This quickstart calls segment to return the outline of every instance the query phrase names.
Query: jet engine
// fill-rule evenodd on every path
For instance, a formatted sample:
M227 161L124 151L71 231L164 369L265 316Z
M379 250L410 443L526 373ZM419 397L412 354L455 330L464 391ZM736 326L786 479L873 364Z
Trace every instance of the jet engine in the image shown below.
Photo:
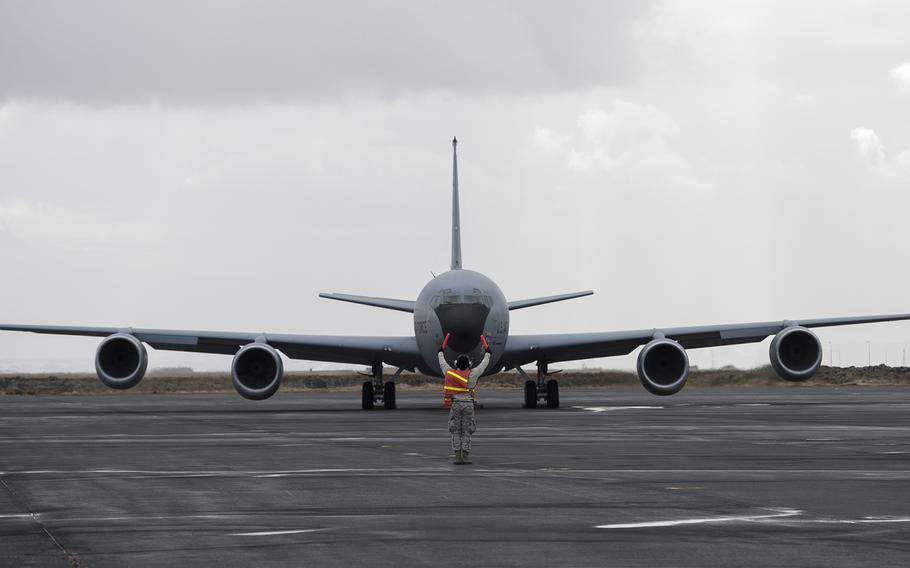
M685 385L689 372L689 360L685 350L678 342L668 339L662 338L653 340L644 347L639 355L637 363L637 370L640 381L646 390L655 395L672 395L680 391Z
M253 400L264 400L275 394L279 387L283 374L283 362L277 351L269 345L262 343L251 343L241 348L235 355L232 365L232 380L234 388L242 397Z
M798 326L792 326L786 328L776 335L770 345L770 361L773 368L778 375L785 380L798 382L809 379L817 372L822 360L822 346L816 335L808 329Z
M128 389L139 383L146 373L148 362L147 350L140 340L130 334L118 333L108 337L103 340L96 351L95 362L96 373L103 384L113 389Z

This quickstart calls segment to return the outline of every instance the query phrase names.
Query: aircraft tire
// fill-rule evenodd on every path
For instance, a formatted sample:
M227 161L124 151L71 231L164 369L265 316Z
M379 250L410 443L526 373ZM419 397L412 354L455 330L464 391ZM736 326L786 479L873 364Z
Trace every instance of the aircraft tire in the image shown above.
M372 382L367 381L363 383L362 392L362 410L369 410L373 409L374 405L374 388Z
M547 407L553 409L559 408L559 389L558 382L555 380L551 379L546 382L547 396Z
M537 386L535 382L530 380L525 382L524 391L525 402L524 406L529 409L533 409L537 407Z
M383 401L384 408L389 410L396 409L396 386L394 382L389 381L384 384Z

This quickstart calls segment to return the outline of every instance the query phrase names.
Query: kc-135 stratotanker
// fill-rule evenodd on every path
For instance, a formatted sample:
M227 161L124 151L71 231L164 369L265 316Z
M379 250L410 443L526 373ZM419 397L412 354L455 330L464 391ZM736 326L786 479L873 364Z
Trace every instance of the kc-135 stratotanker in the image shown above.
M413 313L414 336L336 336L154 329L0 324L0 330L66 335L105 337L96 350L95 368L101 382L114 389L129 389L140 382L148 367L146 344L156 349L233 355L231 370L233 386L243 398L263 401L278 392L283 373L283 361L279 352L292 359L368 365L372 370L372 380L363 383L362 408L371 410L378 402L388 409L396 408L395 381L404 370L442 377L437 354L447 335L445 358L451 365L457 356L465 353L475 362L480 360L486 339L492 357L485 375L515 368L525 379L524 406L533 409L543 400L550 409L559 407L559 384L549 375L548 364L629 354L643 344L637 360L637 373L644 388L656 395L673 395L684 387L690 370L686 349L759 342L770 336L770 363L779 376L790 381L803 381L814 375L822 362L822 344L809 328L872 323L910 319L910 314L845 317L570 334L510 335L509 311L590 295L591 290L509 302L494 281L479 272L463 269L461 249L457 154L457 140L453 139L453 169L451 270L434 277L413 301L332 293L320 297ZM521 367L536 362L536 379L531 378ZM398 368L390 378L383 374L384 364Z

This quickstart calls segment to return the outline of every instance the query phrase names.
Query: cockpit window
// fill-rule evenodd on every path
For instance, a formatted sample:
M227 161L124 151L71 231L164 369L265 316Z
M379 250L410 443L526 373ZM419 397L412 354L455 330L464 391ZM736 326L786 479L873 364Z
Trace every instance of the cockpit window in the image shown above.
M434 297L430 305L434 310L441 305L448 304L481 304L489 308L493 306L492 298L486 295L468 294L463 295L455 294L445 294Z

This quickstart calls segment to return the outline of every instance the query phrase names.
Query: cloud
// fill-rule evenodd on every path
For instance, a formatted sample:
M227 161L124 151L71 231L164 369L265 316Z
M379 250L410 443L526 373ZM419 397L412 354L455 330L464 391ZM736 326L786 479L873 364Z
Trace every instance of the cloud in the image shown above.
M900 89L906 92L910 92L910 62L906 62L894 68L890 72L891 77L895 80Z
M910 147L895 154L889 154L875 131L870 128L859 127L851 130L851 137L855 142L860 156L871 174L874 181L878 183L884 183L886 187L905 189L907 184L910 180Z
M564 90L594 85L623 83L633 71L627 30L629 22L647 12L651 2L580 2L570 10L548 2L467 2L427 4L421 1L382 3L365 1L309 2L279 1L263 3L237 0L180 2L151 0L122 3L89 0L85 2L16 2L4 4L0 26L0 98L38 97L98 103L156 100L186 104L316 100L365 95L386 97L425 92L513 93Z
M549 128L543 127L536 127L532 134L532 141L535 146L546 149L558 149L562 147L569 141L569 137L558 133Z
M855 142L860 156L868 167L875 167L884 163L886 156L884 146L876 133L873 129L864 127L858 127L851 130L850 136Z
M685 194L710 190L711 184L700 178L689 161L675 148L673 140L679 136L678 128L672 119L657 107L615 98L601 107L587 109L578 114L573 126L563 125L561 130L542 127L535 129L532 140L542 151L560 156L568 170L580 174L592 176L608 175L622 180L624 186L646 188L658 191L679 192Z
M318 301L320 290L414 298L430 274L448 266L451 136L460 138L465 265L493 276L509 297L528 297L591 287L599 294L581 302L515 313L515 333L545 333L900 311L910 275L905 258L910 228L902 219L910 205L910 134L906 100L882 73L882 62L907 62L909 3L826 2L823 18L814 3L726 2L574 2L568 5L505 2L411 3L187 2L40 2L0 1L0 260L6 275L2 319L8 321L257 330L337 334L408 334L414 323L401 314ZM5 334L0 355L71 355L89 370L94 342ZM718 362L748 365L767 361L767 348L758 345L718 350ZM154 362L225 369L229 360L154 352ZM866 326L835 331L858 341L892 334L888 327ZM603 361L608 365L634 365L629 358Z
M0 238L4 237L18 242L20 246L36 245L40 247L50 247L65 251L98 252L116 249L115 243L131 230L136 231L136 226L130 227L120 220L101 219L87 212L71 209L52 203L22 199L10 199L0 203Z

